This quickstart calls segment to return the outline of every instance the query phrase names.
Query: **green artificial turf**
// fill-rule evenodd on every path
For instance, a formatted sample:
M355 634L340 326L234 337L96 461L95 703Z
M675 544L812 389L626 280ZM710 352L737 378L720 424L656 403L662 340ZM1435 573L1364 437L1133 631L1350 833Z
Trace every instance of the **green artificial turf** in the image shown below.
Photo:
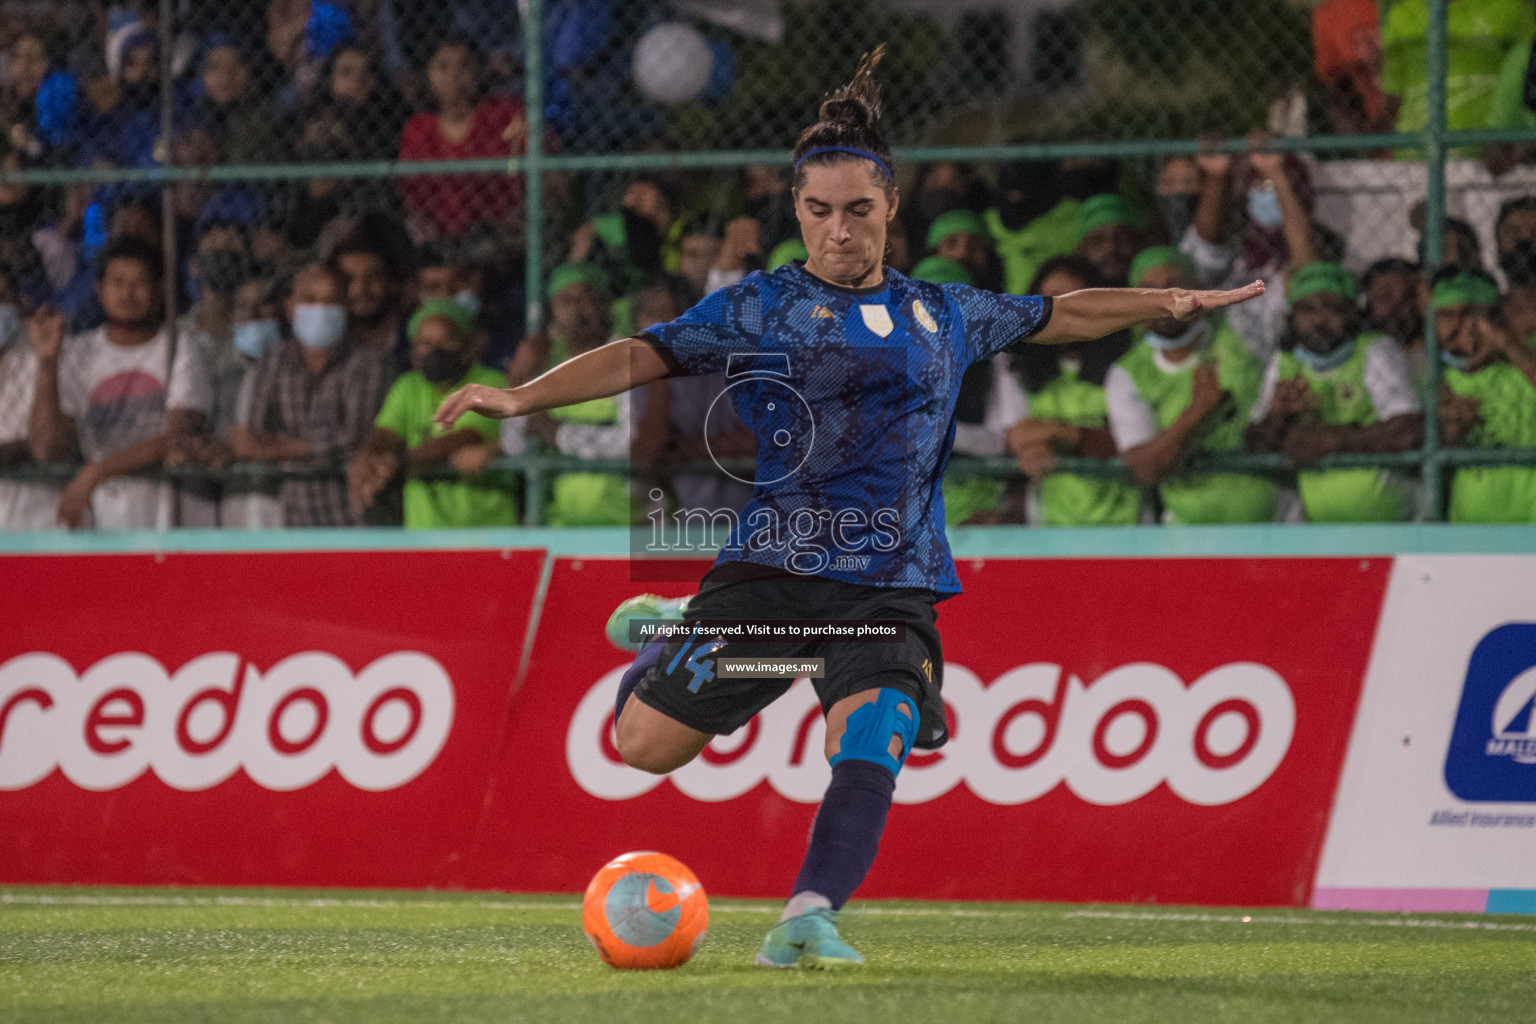
M590 1022L758 1021L965 1024L977 1021L1084 1022L1299 1022L1536 1021L1536 918L1363 915L1294 911L1004 904L851 904L843 916L842 932L870 961L862 971L831 974L757 968L752 956L778 905L716 898L708 940L692 962L673 972L619 973L602 964L583 936L575 897L230 890L0 888L0 1022L286 1022Z

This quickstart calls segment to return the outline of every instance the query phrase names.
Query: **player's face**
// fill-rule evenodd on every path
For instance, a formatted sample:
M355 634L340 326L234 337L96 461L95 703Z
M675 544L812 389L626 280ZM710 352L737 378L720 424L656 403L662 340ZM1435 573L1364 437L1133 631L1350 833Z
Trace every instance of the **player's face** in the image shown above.
M898 203L894 190L888 200L885 189L875 181L870 161L860 159L808 168L804 184L796 196L796 213L808 252L807 269L825 280L853 287L879 282L888 224L895 216Z

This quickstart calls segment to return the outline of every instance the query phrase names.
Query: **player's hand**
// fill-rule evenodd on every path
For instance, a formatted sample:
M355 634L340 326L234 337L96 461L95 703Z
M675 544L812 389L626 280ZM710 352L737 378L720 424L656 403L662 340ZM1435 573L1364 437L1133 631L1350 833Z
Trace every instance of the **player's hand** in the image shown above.
M1206 311L1244 302L1265 294L1266 288L1263 280L1257 280L1240 288L1228 290L1208 290L1168 289L1171 296L1170 311L1175 318L1182 321L1192 319Z
M492 419L503 419L523 414L524 410L518 398L516 389L500 389L478 384L470 384L450 394L440 405L433 418L435 424L444 431L451 431L462 415L470 411Z

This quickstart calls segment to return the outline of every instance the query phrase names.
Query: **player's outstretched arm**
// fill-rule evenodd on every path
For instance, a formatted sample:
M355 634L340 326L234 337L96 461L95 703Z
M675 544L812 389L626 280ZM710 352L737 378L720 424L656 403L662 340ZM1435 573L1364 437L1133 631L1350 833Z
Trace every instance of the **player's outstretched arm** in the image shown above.
M434 416L434 421L447 431L465 412L474 412L490 418L502 419L575 404L588 400L613 396L659 379L669 374L669 366L652 345L635 337L615 341L573 357L521 386L504 389L475 384L465 386L444 399Z
M1243 302L1264 294L1265 287L1262 281L1257 280L1241 288L1230 290L1107 288L1082 289L1056 297L1053 301L1050 319L1044 328L1028 340L1036 343L1057 344L1096 339L1143 322L1171 315L1181 320L1191 319L1205 311Z

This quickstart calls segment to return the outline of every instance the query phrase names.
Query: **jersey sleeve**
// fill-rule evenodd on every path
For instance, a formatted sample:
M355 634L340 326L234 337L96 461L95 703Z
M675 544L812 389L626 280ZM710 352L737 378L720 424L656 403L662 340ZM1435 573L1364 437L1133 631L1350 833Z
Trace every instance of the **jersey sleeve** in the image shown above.
M1039 332L1051 318L1052 298L1039 296L1019 296L996 293L965 285L942 285L947 298L956 305L964 330L967 365L983 360L1017 342L1025 340Z
M674 369L674 375L691 376L726 370L731 354L757 351L763 331L762 296L757 283L749 279L711 293L673 321L650 326L638 335L662 352Z

